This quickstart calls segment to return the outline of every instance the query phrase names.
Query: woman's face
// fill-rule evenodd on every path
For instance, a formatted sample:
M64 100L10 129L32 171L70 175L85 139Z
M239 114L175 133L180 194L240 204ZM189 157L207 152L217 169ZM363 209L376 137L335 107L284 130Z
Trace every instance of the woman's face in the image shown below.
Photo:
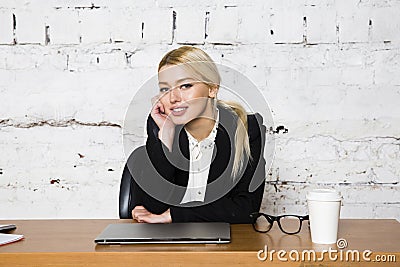
M185 124L197 118L204 116L209 116L211 109L209 98L215 98L217 91L217 87L211 87L204 83L194 78L189 71L179 65L165 65L160 70L158 74L160 93L160 103L164 106L165 114L168 115L174 124L179 125Z

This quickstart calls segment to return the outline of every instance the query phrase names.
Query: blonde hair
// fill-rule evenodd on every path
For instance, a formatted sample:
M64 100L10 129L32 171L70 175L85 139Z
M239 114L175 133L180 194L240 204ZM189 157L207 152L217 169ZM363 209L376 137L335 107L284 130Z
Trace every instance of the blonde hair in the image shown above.
M170 65L175 65L184 64L183 67L188 69L193 73L194 77L210 86L217 86L219 87L221 79L219 72L214 62L208 54L202 50L198 48L190 46L182 46L169 52L163 57L158 66L158 72L163 66ZM250 147L247 129L248 128L247 121L247 113L243 107L239 103L231 101L226 101L218 100L217 103L221 106L233 112L238 116L237 123L237 127L235 133L235 152L233 166L231 175L233 179L239 178L241 171L245 166L244 165L251 157Z

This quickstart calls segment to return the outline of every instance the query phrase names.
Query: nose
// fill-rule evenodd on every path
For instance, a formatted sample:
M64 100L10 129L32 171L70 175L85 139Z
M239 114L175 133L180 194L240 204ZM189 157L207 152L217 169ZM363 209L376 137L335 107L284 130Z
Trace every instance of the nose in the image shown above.
M181 101L181 90L180 92L179 88L172 88L169 93L170 98L170 102L173 103Z

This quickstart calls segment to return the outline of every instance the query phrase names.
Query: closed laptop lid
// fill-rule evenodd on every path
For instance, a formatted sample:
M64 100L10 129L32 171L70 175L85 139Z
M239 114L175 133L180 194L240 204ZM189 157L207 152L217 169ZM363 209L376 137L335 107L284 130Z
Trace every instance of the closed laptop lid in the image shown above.
M108 225L99 236L96 237L95 242L98 244L132 244L155 243L230 243L230 226L228 223L210 222L201 222L199 223L176 223L164 224L130 223L112 224Z

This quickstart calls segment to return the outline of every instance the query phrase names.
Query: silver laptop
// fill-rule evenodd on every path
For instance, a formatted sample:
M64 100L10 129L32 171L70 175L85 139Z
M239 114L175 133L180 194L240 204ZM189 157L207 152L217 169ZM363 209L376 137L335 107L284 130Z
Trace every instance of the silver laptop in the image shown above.
M135 223L131 223L111 224L106 227L100 235L96 237L95 242L98 244L112 245L110 244L129 244L162 243L194 243L209 244L230 243L230 227L229 223L209 222L201 222L199 223L181 223L159 224Z

